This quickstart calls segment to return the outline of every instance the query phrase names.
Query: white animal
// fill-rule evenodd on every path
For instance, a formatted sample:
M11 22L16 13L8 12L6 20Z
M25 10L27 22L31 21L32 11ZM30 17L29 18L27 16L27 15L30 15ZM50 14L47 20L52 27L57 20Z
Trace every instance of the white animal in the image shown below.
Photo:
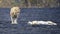
M17 24L17 19L18 17L20 12L20 8L16 6L17 7L12 7L10 12L11 22L13 24Z
M45 25L57 25L57 24L51 21L31 21L33 22L29 21L28 24L35 25L35 24L38 25L40 24Z

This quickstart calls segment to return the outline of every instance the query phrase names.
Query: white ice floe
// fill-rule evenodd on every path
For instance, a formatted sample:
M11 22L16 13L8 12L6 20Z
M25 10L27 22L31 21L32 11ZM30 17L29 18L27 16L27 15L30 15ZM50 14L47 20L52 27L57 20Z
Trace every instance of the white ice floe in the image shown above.
M43 25L57 25L57 24L51 21L31 21L33 22L29 21L28 24L35 25L35 24L38 25L42 24Z

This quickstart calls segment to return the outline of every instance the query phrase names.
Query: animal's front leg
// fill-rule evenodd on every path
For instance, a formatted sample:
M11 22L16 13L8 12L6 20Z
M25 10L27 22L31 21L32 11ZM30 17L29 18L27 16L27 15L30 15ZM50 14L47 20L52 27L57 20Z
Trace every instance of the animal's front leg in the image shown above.
M14 24L14 21L12 17L11 18L11 24Z
M14 19L14 24L19 24L17 22L17 18Z
M10 24L17 24L17 18L12 18L11 16L11 21L12 23Z

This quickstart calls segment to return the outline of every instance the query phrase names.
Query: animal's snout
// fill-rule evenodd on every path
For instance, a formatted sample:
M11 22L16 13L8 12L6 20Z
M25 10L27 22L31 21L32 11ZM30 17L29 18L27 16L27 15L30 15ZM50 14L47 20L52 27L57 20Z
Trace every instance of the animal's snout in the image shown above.
M14 15L13 18L17 18L17 15Z

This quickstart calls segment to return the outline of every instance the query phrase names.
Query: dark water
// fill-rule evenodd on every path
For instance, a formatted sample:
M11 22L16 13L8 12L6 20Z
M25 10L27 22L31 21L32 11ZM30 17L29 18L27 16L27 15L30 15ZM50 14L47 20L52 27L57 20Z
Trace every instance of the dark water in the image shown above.
M9 12L10 12L10 8L0 8L0 34L60 34L60 8L28 8L30 9L26 8L22 8L21 11L20 15L18 19L18 24L16 24L12 25L11 22ZM47 21L48 20L49 22L49 20L54 22L58 24L59 25L53 26L55 25L28 25L27 22L30 21L34 21L35 20L40 20L38 21L42 20Z

